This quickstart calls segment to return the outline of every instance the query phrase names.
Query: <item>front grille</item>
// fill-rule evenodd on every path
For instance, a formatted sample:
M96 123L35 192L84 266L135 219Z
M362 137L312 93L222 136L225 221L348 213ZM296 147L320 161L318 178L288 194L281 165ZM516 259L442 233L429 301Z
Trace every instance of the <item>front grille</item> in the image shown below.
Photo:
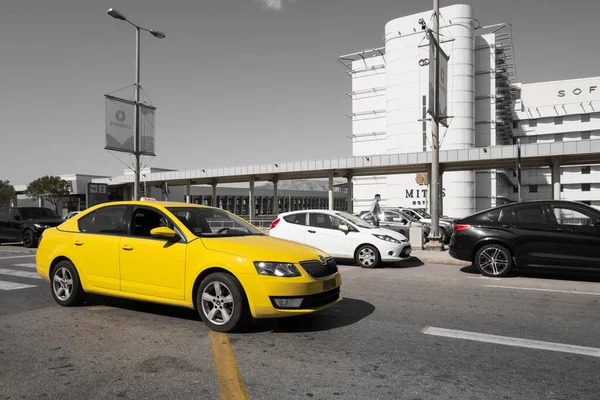
M328 258L324 264L320 262L315 260L307 261L300 262L300 264L309 275L314 278L320 278L332 275L338 272L338 268L336 263L332 258Z

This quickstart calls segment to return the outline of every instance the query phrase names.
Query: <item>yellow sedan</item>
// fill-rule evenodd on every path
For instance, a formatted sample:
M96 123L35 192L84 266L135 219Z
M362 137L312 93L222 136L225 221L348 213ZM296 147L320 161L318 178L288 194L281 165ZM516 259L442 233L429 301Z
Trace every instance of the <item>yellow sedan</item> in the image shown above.
M50 284L53 297L61 306L74 306L84 302L86 293L92 293L160 303L196 309L207 326L215 331L228 332L242 329L251 318L266 318L299 315L318 311L340 302L341 277L336 262L323 251L297 243L270 237L244 220L222 209L176 202L131 201L105 203L82 212L58 226L44 231L36 256L37 270L40 276Z

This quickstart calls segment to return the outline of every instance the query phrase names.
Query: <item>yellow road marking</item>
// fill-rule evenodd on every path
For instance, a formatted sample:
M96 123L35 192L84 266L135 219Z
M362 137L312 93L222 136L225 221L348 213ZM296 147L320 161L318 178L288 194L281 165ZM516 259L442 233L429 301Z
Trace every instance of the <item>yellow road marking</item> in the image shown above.
M249 398L247 391L241 377L235 356L229 342L229 337L226 333L221 333L209 330L210 337L218 382L219 380L220 396L220 400L248 400Z
M91 306L93 307L88 307L89 310L111 310L115 309L115 307L105 306Z

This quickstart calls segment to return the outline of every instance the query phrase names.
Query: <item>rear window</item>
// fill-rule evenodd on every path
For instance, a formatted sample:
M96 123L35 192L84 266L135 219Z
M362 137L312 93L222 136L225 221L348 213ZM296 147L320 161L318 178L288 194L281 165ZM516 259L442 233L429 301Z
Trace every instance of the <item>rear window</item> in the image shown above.
M490 221L494 222L498 222L500 214L500 210L495 210L497 211L493 211L487 214L486 216Z
M293 224L302 225L306 225L306 213L301 213L297 214L290 215L283 217L284 220L289 223Z

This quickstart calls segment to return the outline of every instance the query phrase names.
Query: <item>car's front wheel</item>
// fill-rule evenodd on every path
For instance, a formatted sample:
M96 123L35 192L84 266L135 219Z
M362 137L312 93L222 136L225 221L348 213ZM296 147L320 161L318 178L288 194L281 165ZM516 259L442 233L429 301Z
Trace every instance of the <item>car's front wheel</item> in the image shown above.
M24 247L28 248L32 248L36 247L36 241L34 233L31 229L27 229L23 231L22 236L22 242Z
M56 302L62 306L76 306L82 304L85 299L85 293L81 285L78 273L74 265L69 260L62 260L52 270L50 278L52 294Z
M216 272L205 277L198 288L196 302L198 311L201 318L210 329L219 332L228 332L237 331L244 327L250 318L249 309L243 288L238 280L234 277L228 274L220 272Z
M507 248L498 244L489 244L480 248L475 257L475 265L482 275L492 277L505 277L511 270L513 265L511 253Z
M357 249L356 253L355 258L358 264L363 268L375 268L380 264L381 260L378 250L374 246L370 245L363 245Z

